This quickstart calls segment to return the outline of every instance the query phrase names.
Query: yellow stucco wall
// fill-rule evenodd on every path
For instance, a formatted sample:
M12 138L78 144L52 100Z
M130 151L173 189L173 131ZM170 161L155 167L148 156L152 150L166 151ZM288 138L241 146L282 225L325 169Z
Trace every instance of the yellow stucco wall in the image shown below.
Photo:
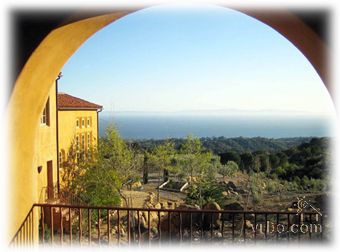
M48 124L41 124L40 117L36 123L37 124L35 136L36 135L34 148L33 159L31 170L31 181L32 185L35 190L32 190L33 194L32 196L35 200L35 202L42 202L46 200L47 184L47 162L52 160L53 174L53 184L57 183L57 144L56 131L57 127L56 122L56 94L55 83L53 83L45 103L49 100L49 115ZM34 209L34 225L35 227L34 232L35 242L37 242L38 234L38 229L40 214L40 209ZM42 168L40 172L38 172L38 167L41 166ZM42 111L40 111L40 115L42 115ZM21 184L21 188L25 187Z
M35 152L33 158L33 165L32 169L33 173L36 177L36 194L34 198L41 202L46 199L47 175L47 162L52 160L53 172L53 184L57 183L57 152L56 123L56 96L55 83L51 89L49 93L49 101L50 111L49 115L50 125L45 125L40 123L40 118L37 123L38 125L37 129L36 136ZM38 173L38 166L42 167L41 173Z

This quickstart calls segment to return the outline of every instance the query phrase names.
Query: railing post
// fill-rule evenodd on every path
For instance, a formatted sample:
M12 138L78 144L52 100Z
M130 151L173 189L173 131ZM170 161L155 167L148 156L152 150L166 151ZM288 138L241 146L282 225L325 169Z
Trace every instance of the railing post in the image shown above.
M256 244L257 236L257 215L255 212L254 217L254 240Z
M140 213L137 209L137 218L138 232L138 244L140 245L141 240L141 236L140 221Z
M107 228L108 242L108 246L110 243L110 211L111 210L107 209Z
M192 219L192 212L190 212L190 243L192 243L193 235L193 229L192 224L193 220Z
M158 233L159 245L161 242L161 221L160 212L158 209Z
M278 242L279 234L278 230L279 220L279 213L277 213L276 216L276 239Z
M150 246L150 233L151 229L150 222L150 209L148 209L148 243Z
M99 207L97 211L98 215L98 224L97 228L98 236L98 245L100 245L100 210Z
M179 212L179 222L180 220L179 229L180 237L180 241L181 243L183 238L182 223L182 214L183 213Z
M243 216L243 240L245 244L246 241L246 215L244 211Z
M120 243L120 212L121 211L117 210L117 230L118 235L117 242L119 246Z
M320 237L322 241L323 239L323 234L324 230L323 221L323 215L320 215L320 220L321 228L320 232L321 230Z
M63 220L62 207L59 208L60 212L60 242L62 246L63 243Z
M50 230L51 240L51 244L53 244L54 236L54 230L53 215L53 208L51 205L50 210L50 219L51 223L50 223L51 225Z
M128 236L128 243L130 246L131 240L131 232L130 217L130 212L131 211L127 210L127 220L128 224L127 222L128 226L127 228L128 230L127 229L128 233L127 231Z
M92 209L88 208L88 244L91 245L91 210Z
M287 238L288 242L290 239L290 215L288 212L287 217L288 218L287 223L288 227Z
M42 244L46 243L45 242L45 226L44 213L44 209L45 208L41 207L41 217L42 233Z
M268 229L267 231L268 224L267 213L265 213L265 241L267 241L267 233Z
M234 243L235 237L235 213L232 213L232 240Z
M72 244L72 218L71 209L69 206L69 232L70 239L69 241L71 247Z
M171 213L172 212L168 211L168 230L169 240L169 244L171 244Z
M210 228L211 242L213 239L213 213L211 213L210 218Z
M79 244L81 247L82 232L81 217L81 210L83 209L79 208L78 207L79 213L79 221L78 225L79 233Z

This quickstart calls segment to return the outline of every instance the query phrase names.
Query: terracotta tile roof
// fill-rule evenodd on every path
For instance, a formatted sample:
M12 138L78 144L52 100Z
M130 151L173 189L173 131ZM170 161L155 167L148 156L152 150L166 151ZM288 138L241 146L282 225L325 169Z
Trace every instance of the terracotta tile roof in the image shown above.
M58 93L58 109L82 109L93 110L102 109L102 106L97 104L93 103L87 101L70 95L63 93Z

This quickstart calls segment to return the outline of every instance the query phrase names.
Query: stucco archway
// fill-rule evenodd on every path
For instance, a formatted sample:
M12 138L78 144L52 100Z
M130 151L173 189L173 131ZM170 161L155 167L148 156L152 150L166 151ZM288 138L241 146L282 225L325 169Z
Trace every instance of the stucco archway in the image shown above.
M35 147L35 136L39 118L49 91L63 65L81 45L85 41L97 31L116 20L137 10L130 10L126 11L117 11L100 15L96 14L84 16L76 15L57 28L52 30L41 42L28 59L18 77L11 95L8 110L10 152L10 177L9 181L10 203L10 212L15 213L11 217L9 225L9 239L15 233L32 205L38 198L35 185L34 168L32 164ZM324 41L299 19L288 11L253 11L240 9L240 11L265 23L280 33L293 43L304 54L314 67L330 92L332 92L327 78L326 49Z

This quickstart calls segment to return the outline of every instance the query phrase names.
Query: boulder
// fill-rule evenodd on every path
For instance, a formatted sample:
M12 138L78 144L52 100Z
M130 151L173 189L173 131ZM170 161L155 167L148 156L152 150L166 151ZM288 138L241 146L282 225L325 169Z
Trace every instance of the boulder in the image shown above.
M219 228L221 224L220 220L221 216L221 214L219 213L204 213L203 229L205 230L213 228ZM202 208L205 210L215 210L220 211L221 209L221 207L216 202L212 202L207 204Z
M227 184L226 182L226 187L230 190L234 190L234 192L237 188L235 184L231 181L230 180Z
M139 181L135 181L137 182L132 183L131 188L134 190L141 190L143 187L141 182Z
M240 203L236 202L233 203L225 205L224 209L226 210L239 211L243 211L244 209ZM233 214L225 213L222 215L222 219L227 221L231 221L233 216ZM239 214L235 214L235 220L239 220L241 217L241 215Z
M181 217L180 219L180 214L176 212L172 212L171 215L170 220L170 224L171 236L174 237L179 237L180 223L182 224L182 230L184 235L186 229L190 229L190 224L191 218L190 218L192 215L192 225L194 226L201 222L202 215L201 214L193 213L190 215L190 213L181 213ZM168 236L169 234L169 223L168 214L165 214L161 220L162 239ZM182 204L181 204L175 209L182 209L180 210L189 209L199 209L199 207L190 205Z
M155 193L151 192L149 192L149 194L146 199L146 201L152 203L150 204L155 204L159 201L157 201L157 197Z
M161 203L156 203L154 206L155 209L161 209L162 207Z
M236 202L233 203L225 205L224 209L227 210L236 210L243 211L244 209L240 203Z
M154 208L154 205L149 201L145 201L143 205L143 208L147 208L152 209Z
M229 195L229 191L223 191L222 194L223 197L228 197Z
M249 229L253 229L253 224L250 220L246 220L245 225L246 228Z
M234 195L238 195L238 192L231 190L230 193Z

